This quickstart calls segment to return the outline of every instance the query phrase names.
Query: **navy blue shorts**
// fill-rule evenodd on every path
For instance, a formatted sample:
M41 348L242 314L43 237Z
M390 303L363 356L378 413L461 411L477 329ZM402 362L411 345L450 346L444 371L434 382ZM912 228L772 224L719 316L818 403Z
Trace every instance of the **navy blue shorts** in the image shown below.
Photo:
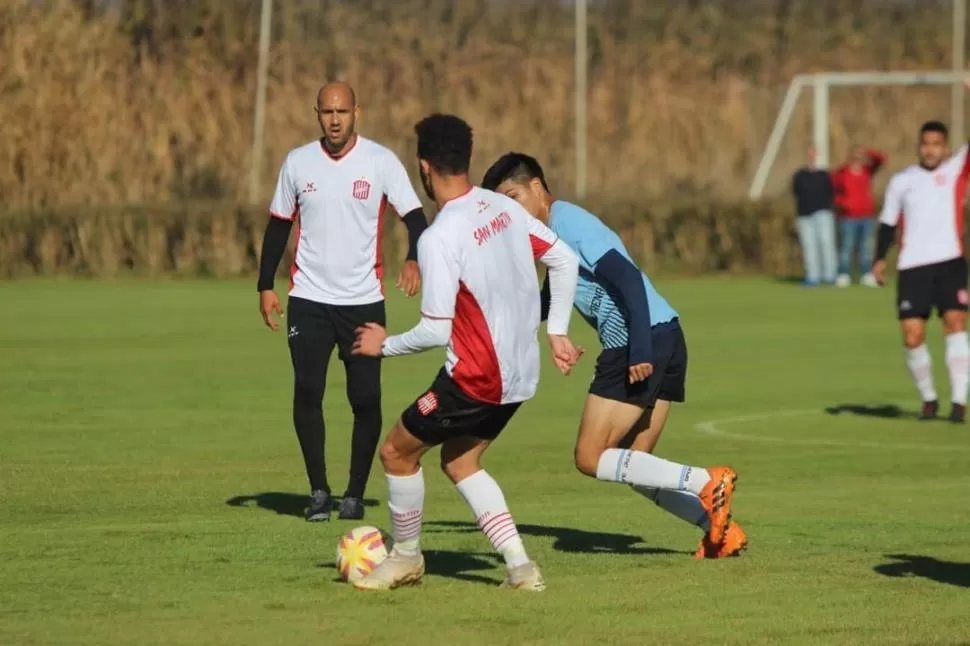
M653 327L654 371L648 379L634 384L629 383L628 347L604 349L597 359L594 376L588 393L604 398L636 405L651 410L658 399L673 402L685 402L685 389L687 369L687 351L685 337L677 319Z

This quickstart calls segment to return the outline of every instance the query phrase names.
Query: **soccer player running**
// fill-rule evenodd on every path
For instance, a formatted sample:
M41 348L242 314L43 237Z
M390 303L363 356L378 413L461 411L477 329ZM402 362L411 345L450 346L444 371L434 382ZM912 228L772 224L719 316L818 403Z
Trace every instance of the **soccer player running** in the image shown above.
M420 201L400 160L392 151L356 133L355 126L359 111L353 89L345 83L330 83L317 93L316 114L324 136L290 151L281 168L262 247L258 285L260 309L265 324L276 332L283 310L274 289L274 277L295 219L299 218L297 247L291 273L287 314L287 336L294 373L293 422L302 452L312 495L304 515L307 521L329 520L333 506L325 459L325 428L322 407L329 361L336 346L346 372L346 393L354 416L349 481L338 512L341 519L361 519L364 515L363 497L381 433L381 370L379 359L351 354L356 328L370 321L385 322L382 255L382 231L385 208L389 201L406 225L409 233L409 252L397 285L410 297L420 288L420 273L417 266L417 240L428 225Z
M877 238L876 258L872 271L879 284L885 284L886 256L894 241L897 228L902 227L902 239L897 261L897 309L905 352L905 360L922 400L920 418L926 420L936 418L939 411L938 395L933 382L931 357L925 342L926 322L935 307L942 321L945 338L945 359L949 373L952 407L948 418L955 423L964 423L970 380L970 344L966 330L968 303L968 268L963 249L965 196L970 166L966 144L951 158L946 125L937 121L928 121L920 128L918 146L919 163L905 168L892 177L886 190Z
M509 153L498 160L486 173L482 186L512 197L548 226L580 256L580 271L574 306L596 331L604 349L597 359L595 374L587 396L575 448L575 464L581 473L604 481L626 483L665 510L705 530L696 558L715 558L736 555L747 546L747 537L739 525L731 521L731 506L737 474L730 467L702 468L674 463L652 455L668 416L671 402L684 402L687 350L678 315L631 259L619 237L594 215L568 202L552 198L541 167L535 159L522 153Z
M416 125L419 166L425 191L440 211L419 242L419 265L424 283L419 324L406 333L389 337L381 326L373 322L361 329L353 352L367 356L401 356L447 345L447 361L427 391L405 410L386 438L379 452L387 478L394 545L387 559L355 586L366 590L386 590L420 581L425 569L419 542L426 489L420 459L432 448L441 444L441 465L475 515L479 526L505 561L509 572L504 584L516 589L541 591L545 585L538 568L529 558L498 483L481 467L481 457L524 402L534 396L539 379L540 359L537 331L540 325L540 296L535 258L548 267L551 296L547 331L553 357L563 374L577 361L579 352L566 337L578 270L577 256L541 223L507 197L471 186L468 173L472 149L472 130L457 116L433 114Z

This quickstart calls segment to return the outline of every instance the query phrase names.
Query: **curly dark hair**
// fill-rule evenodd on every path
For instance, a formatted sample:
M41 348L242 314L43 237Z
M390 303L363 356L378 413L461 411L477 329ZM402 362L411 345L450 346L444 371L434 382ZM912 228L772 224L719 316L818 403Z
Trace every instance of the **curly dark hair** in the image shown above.
M471 159L473 139L472 129L464 120L454 115L433 114L423 119L414 126L417 137L417 151L419 159L426 161L437 172L444 175L460 175L468 173Z
M941 134L944 139L948 139L949 132L947 127L942 121L935 120L925 122L921 127L920 132L921 136L928 132L933 132Z
M509 152L497 160L485 174L481 186L486 189L494 191L497 187L507 180L512 179L525 183L538 177L544 189L549 190L542 167L535 158L523 153Z

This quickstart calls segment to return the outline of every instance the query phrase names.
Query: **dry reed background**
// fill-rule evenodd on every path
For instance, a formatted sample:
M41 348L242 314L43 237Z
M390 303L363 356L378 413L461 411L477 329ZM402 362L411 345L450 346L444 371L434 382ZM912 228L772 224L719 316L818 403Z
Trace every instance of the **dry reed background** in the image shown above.
M178 269L179 244L211 225L234 234L204 243L214 247L246 239L231 262L216 254L188 265L221 274L250 271L260 215L230 204L243 194L248 173L258 32L259 0L0 0L0 197L9 214L2 226L2 274L83 270L97 275L131 267L151 272ZM846 69L937 69L949 65L949 3L933 0L607 0L591 3L589 189L605 216L621 220L643 256L689 269L750 268L772 271L795 269L788 202L754 208L740 204L787 82L794 73ZM267 201L278 165L288 148L317 136L311 106L316 88L330 78L354 82L365 110L360 130L412 159L412 123L431 110L449 110L464 115L476 129L475 174L509 147L533 153L546 163L553 186L568 197L573 183L572 7L558 0L278 0L272 49L263 192ZM910 161L914 129L924 118L949 116L947 89L848 89L832 93L833 152L839 156L853 140L887 149L892 169ZM810 134L809 100L805 97L768 190L782 197ZM146 264L154 252L130 250L152 226L156 240L166 240L166 261ZM133 208L130 204L180 204L203 200L215 201L199 212L188 206ZM130 249L99 269L98 247ZM115 219L128 222L128 241L116 243ZM789 257L787 264L765 259L773 253ZM768 228L780 237L760 239Z

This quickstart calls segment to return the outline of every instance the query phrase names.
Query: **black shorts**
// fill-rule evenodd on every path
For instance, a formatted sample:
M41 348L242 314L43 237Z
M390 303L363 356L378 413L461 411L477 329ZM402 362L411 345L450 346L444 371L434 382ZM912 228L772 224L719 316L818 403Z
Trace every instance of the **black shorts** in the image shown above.
M965 258L961 257L953 260L901 270L898 274L897 283L897 313L900 320L915 318L929 319L934 308L941 317L946 311L968 311L968 266Z
M608 399L632 404L651 410L658 399L674 402L683 402L685 398L685 388L687 369L687 350L684 335L677 319L668 323L663 323L653 328L654 370L649 379L633 384L629 384L629 372L628 351L627 347L603 350L597 359L594 376L588 393Z
M442 367L429 389L406 409L401 417L404 426L409 432L427 445L435 446L455 437L469 436L485 440L496 439L520 407L522 403L502 404L486 403L469 398Z
M382 326L386 326L386 314L384 301L360 305L330 305L290 296L287 307L287 338L292 352L313 356L317 360L325 354L324 362L328 361L334 348L338 348L339 358L345 363L374 359L350 354L356 338L356 329L369 322L377 323Z

